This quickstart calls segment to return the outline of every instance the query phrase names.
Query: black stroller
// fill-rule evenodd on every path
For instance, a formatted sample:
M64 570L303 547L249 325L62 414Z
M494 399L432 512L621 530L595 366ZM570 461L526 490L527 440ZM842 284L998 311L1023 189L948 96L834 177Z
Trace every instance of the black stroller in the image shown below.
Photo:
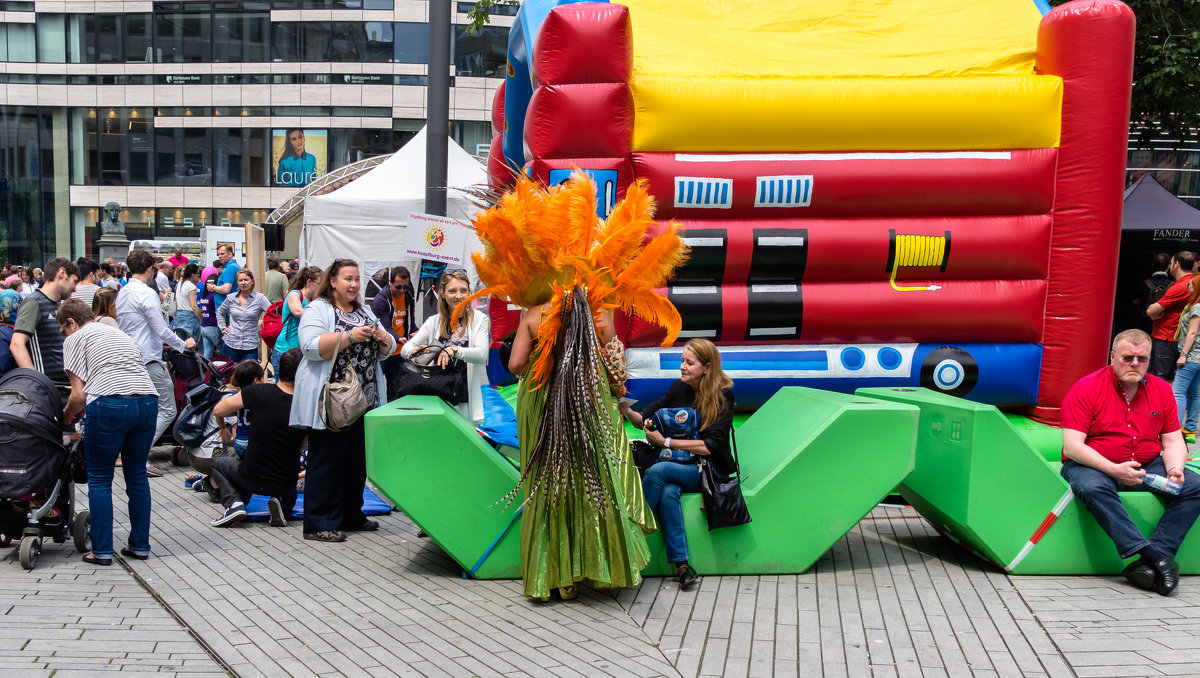
M90 551L90 518L87 509L74 514L76 477L86 479L81 443L72 444L69 450L63 443L62 418L63 405L56 386L43 374L32 369L16 368L0 377L0 546L6 546L19 537L19 562L28 571L36 566L45 537L61 544L73 536L75 548L82 552Z

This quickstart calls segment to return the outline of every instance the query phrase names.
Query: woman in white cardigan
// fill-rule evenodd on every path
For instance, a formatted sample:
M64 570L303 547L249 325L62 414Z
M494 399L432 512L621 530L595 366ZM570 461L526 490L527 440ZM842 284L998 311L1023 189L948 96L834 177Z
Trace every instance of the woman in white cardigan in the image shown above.
M427 319L416 334L401 348L401 356L409 360L414 353L431 345L445 347L438 357L438 364L444 367L452 361L458 360L467 363L468 389L468 403L456 405L456 409L476 425L483 421L483 402L481 389L487 382L486 367L490 346L490 321L485 313L475 311L468 305L461 314L457 331L452 333L450 320L453 309L470 294L469 280L463 271L445 273L440 280L438 304L439 313Z

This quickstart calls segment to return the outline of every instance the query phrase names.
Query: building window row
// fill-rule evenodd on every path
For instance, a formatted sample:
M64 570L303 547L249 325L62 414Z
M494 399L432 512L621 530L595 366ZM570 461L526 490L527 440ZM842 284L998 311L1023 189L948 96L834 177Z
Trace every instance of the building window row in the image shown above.
M201 13L177 12L105 14L38 14L36 24L0 24L0 61L56 63L215 63L313 62L428 63L428 25L421 22L343 22L339 21L271 22L269 12L237 12L215 11ZM454 25L451 55L459 76L503 77L506 58L508 27L487 26L478 34L468 34L465 26Z
M152 108L71 109L69 115L70 180L73 185L152 186L303 186L324 173L371 156L394 152L410 138L423 122L415 120L395 120L392 129L313 129L156 127ZM451 125L452 136L471 153L486 153L491 131L487 121L454 121ZM289 161L293 132L301 132L304 162Z

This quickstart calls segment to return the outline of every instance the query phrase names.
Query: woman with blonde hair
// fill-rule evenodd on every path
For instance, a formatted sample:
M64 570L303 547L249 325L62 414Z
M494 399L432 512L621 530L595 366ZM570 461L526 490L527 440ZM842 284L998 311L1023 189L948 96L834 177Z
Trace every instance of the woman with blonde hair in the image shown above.
M680 377L662 397L640 412L634 411L624 401L620 406L621 412L636 428L645 428L647 443L669 451L678 451L705 458L720 474L733 475L737 469L729 447L734 398L732 391L733 382L722 370L720 353L710 340L693 338L686 345L681 355ZM681 590L686 590L700 578L690 565L680 497L681 493L700 491L700 470L695 459L676 460L680 455L671 454L671 459L660 461L646 471L642 484L646 502L658 517L662 529L668 560L675 566ZM673 439L646 425L662 408L692 408L698 418L698 433L696 439Z
M1177 332L1179 353L1176 373L1171 385L1177 403L1179 420L1183 425L1183 433L1188 442L1195 442L1195 435L1200 419L1200 343L1196 339L1200 325L1200 283L1200 275L1191 275L1187 285L1188 297L1179 321Z
M431 346L441 347L436 363L444 368L460 361L467 365L468 402L455 405L458 411L475 424L483 422L482 386L488 383L485 371L490 347L490 321L485 313L478 313L468 304L461 304L470 294L469 279L464 271L445 272L440 281L438 299L438 313L425 321L413 338L403 345L400 355L407 360ZM456 318L453 312L457 307L459 312Z

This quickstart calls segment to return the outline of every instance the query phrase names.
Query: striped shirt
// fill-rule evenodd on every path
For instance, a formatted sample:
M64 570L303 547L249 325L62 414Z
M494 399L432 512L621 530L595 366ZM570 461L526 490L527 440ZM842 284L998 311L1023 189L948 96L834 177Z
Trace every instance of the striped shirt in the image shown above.
M97 322L90 322L64 339L63 350L66 370L84 382L84 390L90 403L95 397L118 395L156 395L157 391L147 372L141 352L129 336L119 330Z
M270 305L266 295L253 291L244 306L239 301L237 293L228 295L217 311L217 325L223 330L228 323L231 329L229 333L222 336L226 346L242 351L257 349L260 343L259 321ZM224 321L228 312L229 322Z

